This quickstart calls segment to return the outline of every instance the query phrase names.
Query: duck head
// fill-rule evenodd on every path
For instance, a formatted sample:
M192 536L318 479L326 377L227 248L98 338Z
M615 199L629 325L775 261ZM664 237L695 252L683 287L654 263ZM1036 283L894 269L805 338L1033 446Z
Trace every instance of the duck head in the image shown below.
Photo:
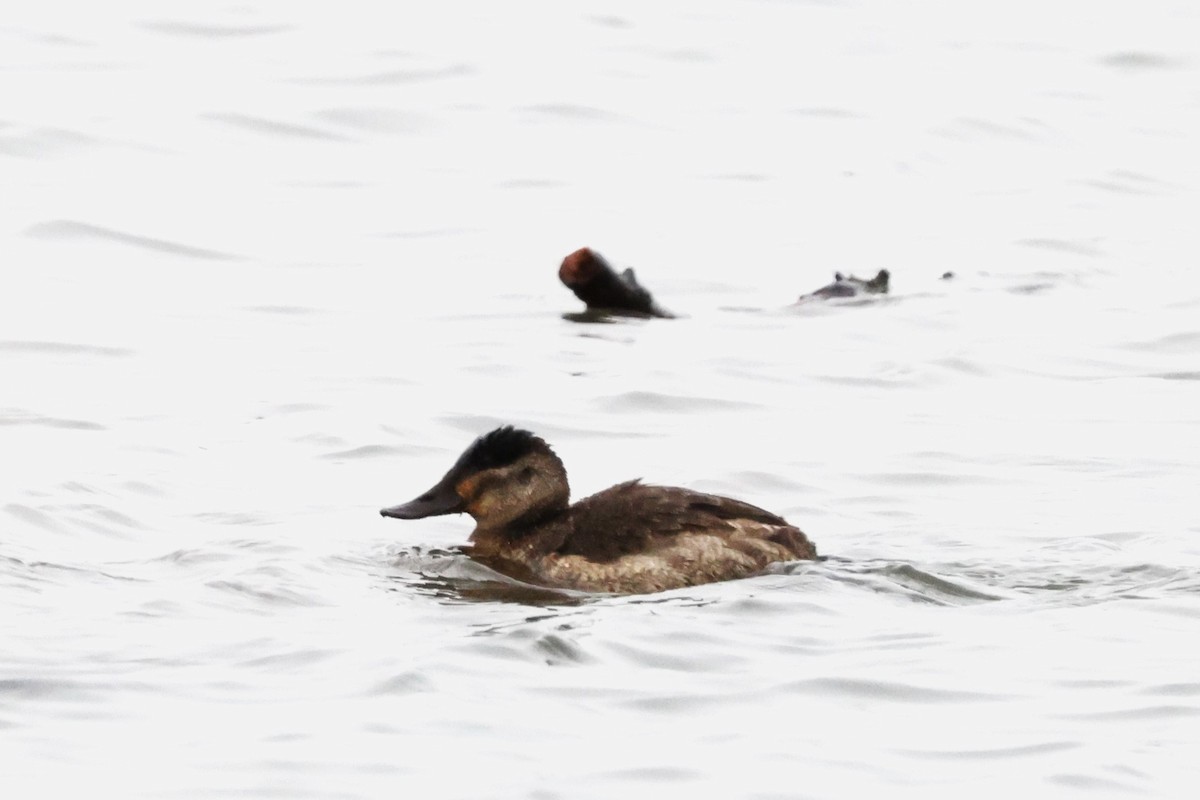
M381 510L381 515L401 519L415 519L464 512L472 516L480 528L495 528L532 523L567 508L569 501L569 487L564 466L545 441L529 432L505 426L477 438L463 453L441 480L430 489L410 502Z

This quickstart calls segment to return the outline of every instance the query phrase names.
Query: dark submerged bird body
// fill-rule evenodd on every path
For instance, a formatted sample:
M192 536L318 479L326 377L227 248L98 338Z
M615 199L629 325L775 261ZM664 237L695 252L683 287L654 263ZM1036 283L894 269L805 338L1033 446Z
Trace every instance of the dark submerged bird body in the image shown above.
M511 577L545 586L595 592L644 593L745 577L775 562L816 558L815 548L802 532L781 517L742 501L680 488L644 485L637 481L618 484L571 505L565 469L546 442L530 433L505 426L477 439L436 486L410 503L383 510L382 515L410 519L466 511L477 523L467 551L471 557Z
M559 278L576 296L586 304L589 311L630 314L639 316L669 318L673 316L658 305L648 290L638 282L631 268L619 273L598 253L586 247L575 251L565 257L559 269Z
M839 272L835 273L835 281L799 298L799 300L853 297L863 294L883 294L889 292L890 274L886 269L881 269L873 279L862 279L852 275L847 276Z

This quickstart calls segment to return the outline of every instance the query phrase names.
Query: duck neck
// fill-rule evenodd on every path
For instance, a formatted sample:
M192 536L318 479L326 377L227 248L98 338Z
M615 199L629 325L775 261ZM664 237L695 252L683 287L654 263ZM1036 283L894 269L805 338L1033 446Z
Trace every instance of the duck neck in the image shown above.
M493 518L478 520L471 539L476 540L487 539L510 544L536 535L539 529L551 523L567 509L566 500L560 505L534 507L515 517L501 520Z
M540 507L530 510L517 518L498 524L493 520L478 521L475 529L470 537L473 554L477 556L494 557L521 562L529 562L557 549L562 543L566 526L559 522L567 507L565 499L561 507Z

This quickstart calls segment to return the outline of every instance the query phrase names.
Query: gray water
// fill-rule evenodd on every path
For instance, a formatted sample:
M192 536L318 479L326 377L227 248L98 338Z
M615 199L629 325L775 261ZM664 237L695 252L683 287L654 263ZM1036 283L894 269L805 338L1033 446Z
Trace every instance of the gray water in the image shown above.
M1194 793L1200 724L1200 517L1200 287L1196 225L1200 179L1200 17L1193 4L863 2L308 4L19 3L0 21L0 449L0 762L7 797L366 797L559 798L1184 797ZM455 554L471 524L458 516L400 524L376 513L429 487L475 435L507 422L539 432L565 460L577 498L631 477L740 497L787 516L829 557L745 580L640 597L554 597L512 584ZM585 244L629 267L679 319L582 324L568 318L581 304L554 277L561 257ZM883 300L790 307L837 270L869 276L886 266L894 292Z

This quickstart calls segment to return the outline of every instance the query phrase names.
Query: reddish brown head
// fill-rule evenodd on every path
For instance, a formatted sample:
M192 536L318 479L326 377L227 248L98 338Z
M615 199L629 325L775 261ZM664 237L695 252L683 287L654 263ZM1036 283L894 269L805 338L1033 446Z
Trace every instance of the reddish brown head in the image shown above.
M592 281L600 274L611 269L603 257L585 246L573 252L563 259L559 272L559 278L568 287L573 287L585 285Z

